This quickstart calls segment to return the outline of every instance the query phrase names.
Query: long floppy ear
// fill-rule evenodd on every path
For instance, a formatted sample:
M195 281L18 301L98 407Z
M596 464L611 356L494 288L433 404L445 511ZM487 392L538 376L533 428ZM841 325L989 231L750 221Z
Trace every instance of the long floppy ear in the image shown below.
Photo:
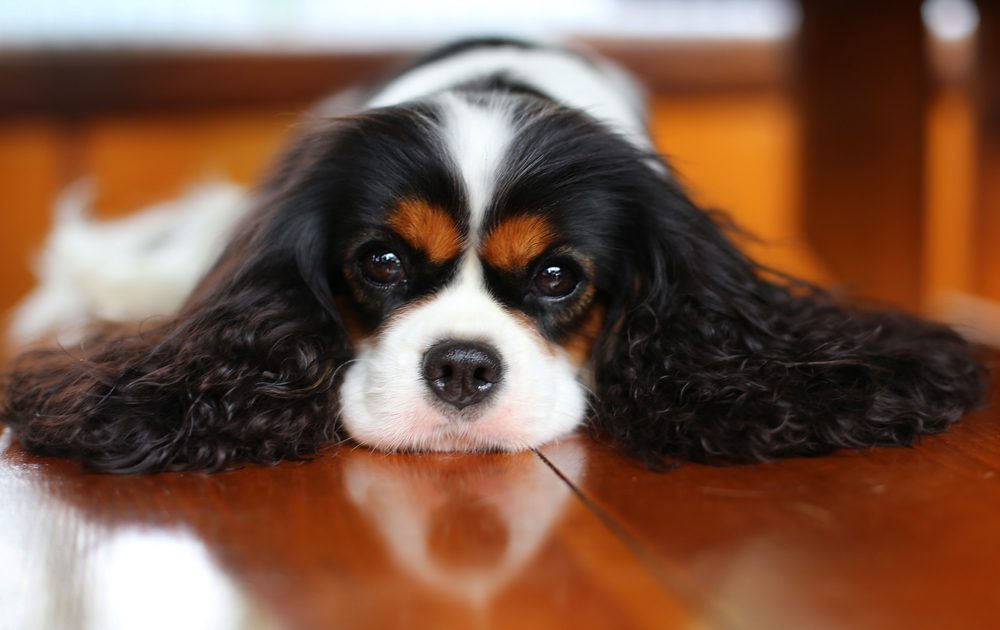
M349 358L350 346L334 306L327 272L326 241L322 213L294 178L302 161L308 159L308 137L287 154L271 184L263 189L259 208L246 222L212 271L174 319L145 330L118 328L93 335L79 350L46 349L29 352L16 359L7 381L2 419L12 426L24 445L35 452L78 458L91 468L118 473L190 469L222 469L241 462L269 463L310 453L336 435L334 385L338 366Z
M987 377L969 345L950 329L896 312L872 312L842 308L816 287L770 274L738 251L713 215L695 206L678 186L657 176L649 178L636 197L646 201L633 209L626 277L636 280L615 297L604 345L596 353L597 408L594 423L623 447L654 465L675 458L722 463L761 460L782 456L823 454L835 449L912 444L919 434L941 432L981 400Z

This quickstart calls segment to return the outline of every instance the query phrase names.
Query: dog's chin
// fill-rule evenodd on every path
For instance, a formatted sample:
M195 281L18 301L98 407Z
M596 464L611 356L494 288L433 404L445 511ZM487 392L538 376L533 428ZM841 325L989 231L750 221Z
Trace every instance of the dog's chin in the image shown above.
M534 448L532 444L524 441L513 435L509 436L490 436L448 425L435 432L415 437L412 444L397 449L393 452L469 452L484 453L515 452Z
M525 424L537 424L529 419L507 416L490 416L478 419L440 417L427 419L418 410L400 422L398 418L392 422L397 426L390 427L367 414L342 414L342 422L347 435L357 443L382 452L514 452L532 449L572 433L582 421L582 411L574 417L566 416L559 425L547 427L544 431L533 430Z
M462 410L448 409L419 397L410 401L398 400L390 407L372 401L362 370L349 370L341 389L341 425L348 437L360 444L383 452L514 452L532 449L574 432L584 420L587 393L576 381L567 382L553 388L551 397L533 404L505 397L480 409L475 407Z
M530 450L565 434L572 433L572 429L548 439L533 438L514 431L499 433L484 432L478 428L448 422L430 431L411 432L401 439L395 439L369 433L347 431L353 440L374 450L397 453L442 452L465 452L488 453L516 452Z

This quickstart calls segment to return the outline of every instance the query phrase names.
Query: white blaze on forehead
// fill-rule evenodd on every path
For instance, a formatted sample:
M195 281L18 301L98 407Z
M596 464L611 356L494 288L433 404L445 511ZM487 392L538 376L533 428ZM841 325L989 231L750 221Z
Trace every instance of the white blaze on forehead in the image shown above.
M492 297L489 296L485 289L483 269L482 264L476 252L471 248L462 257L458 270L455 277L451 282L449 286L454 287L460 287L480 293L486 299L495 303Z
M493 99L481 104L469 102L457 94L445 93L438 98L443 117L443 137L446 147L465 185L469 217L469 232L475 246L499 173L503 159L514 135L514 129L507 101L503 98Z

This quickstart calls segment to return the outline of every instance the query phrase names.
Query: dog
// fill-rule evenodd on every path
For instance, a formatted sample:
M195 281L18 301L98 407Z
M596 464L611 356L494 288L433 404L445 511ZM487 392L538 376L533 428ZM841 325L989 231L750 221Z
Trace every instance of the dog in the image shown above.
M820 289L761 267L735 247L725 217L695 205L648 137L641 91L627 74L605 60L558 47L511 40L464 41L431 53L365 93L353 111L335 114L328 103L308 117L238 220L215 222L227 242L218 252L174 257L215 263L176 264L181 288L174 312L143 312L144 302L124 311L144 324L93 323L77 348L36 348L16 358L7 376L3 416L26 447L37 453L78 458L92 469L119 473L194 469L215 470L301 458L346 439L383 451L516 451L538 447L584 427L654 467L681 460L734 463L912 443L921 435L943 431L981 401L988 378L972 347L949 328L899 313L844 308ZM163 247L203 249L212 241L166 223L156 238L128 242L141 261Z

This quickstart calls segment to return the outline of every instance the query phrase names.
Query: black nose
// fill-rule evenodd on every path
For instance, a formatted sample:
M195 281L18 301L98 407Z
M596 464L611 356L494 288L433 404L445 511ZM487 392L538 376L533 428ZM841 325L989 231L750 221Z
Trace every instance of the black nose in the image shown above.
M446 340L431 347L424 356L422 368L423 377L434 394L443 401L461 409L480 402L490 395L502 378L503 367L497 351L486 344L461 341Z

